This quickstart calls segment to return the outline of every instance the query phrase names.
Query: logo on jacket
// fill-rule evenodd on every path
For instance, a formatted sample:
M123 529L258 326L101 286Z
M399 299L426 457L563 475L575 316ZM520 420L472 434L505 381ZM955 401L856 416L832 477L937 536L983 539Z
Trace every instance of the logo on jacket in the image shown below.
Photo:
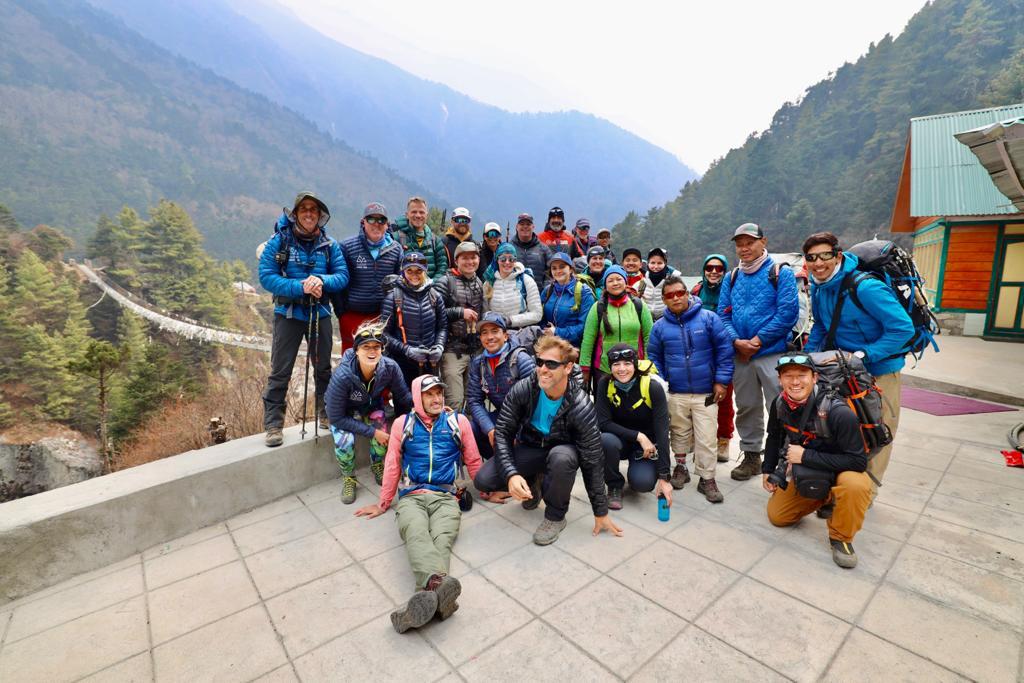
M365 399L364 393L360 390L355 390L350 393L350 400L354 402L361 402Z
M355 268L368 268L368 262L365 256L361 255L358 255L355 262Z

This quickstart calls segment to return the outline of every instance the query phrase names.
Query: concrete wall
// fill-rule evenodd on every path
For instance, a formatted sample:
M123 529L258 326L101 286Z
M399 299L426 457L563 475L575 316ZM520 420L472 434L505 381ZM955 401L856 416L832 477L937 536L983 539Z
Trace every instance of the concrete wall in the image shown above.
M314 441L311 432L300 442L298 425L285 430L285 444L275 449L265 448L261 434L201 449L21 499L0 504L0 605L81 573L114 563L152 546L173 539L339 475L329 434Z

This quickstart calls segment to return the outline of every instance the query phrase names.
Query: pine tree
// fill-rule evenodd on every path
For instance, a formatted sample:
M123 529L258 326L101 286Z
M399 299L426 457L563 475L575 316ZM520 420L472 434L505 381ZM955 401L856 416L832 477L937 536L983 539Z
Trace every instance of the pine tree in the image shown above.
M63 335L48 332L43 325L37 323L26 326L24 333L23 352L19 366L20 371L25 379L26 389L23 397L32 400L35 406L34 416L56 421L68 420L71 416L76 400L72 390L75 380L67 364L63 346Z
M26 234L27 246L34 251L45 262L52 262L59 261L63 258L63 254L74 246L74 242L61 231L46 225L38 225Z
M112 451L108 434L108 419L109 397L112 375L120 369L126 357L124 351L105 341L90 340L82 356L68 365L71 371L95 381L98 409L99 437L106 470L112 471Z
M62 327L66 316L65 303L58 294L58 284L50 271L34 251L25 248L19 256L15 266L13 293L10 307L13 322L20 325L41 324L45 330L55 330Z
M0 234L16 232L20 231L21 227L12 211L5 205L0 202Z

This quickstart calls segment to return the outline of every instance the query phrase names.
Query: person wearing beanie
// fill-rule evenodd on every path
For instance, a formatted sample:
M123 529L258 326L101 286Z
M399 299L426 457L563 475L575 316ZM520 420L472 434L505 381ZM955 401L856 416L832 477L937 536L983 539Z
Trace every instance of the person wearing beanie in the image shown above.
M665 278L671 275L681 277L681 272L668 265L667 252L658 246L648 252L647 261L647 272L636 288L638 294L651 311L654 321L660 319L665 309L661 296L662 288Z
M395 358L401 368L407 384L411 385L413 379L425 373L437 374L448 336L447 315L443 298L426 276L426 258L421 254L412 251L404 257L401 278L396 278L385 297L381 309L381 318L385 323L384 333L388 354Z
M539 236L540 241L552 252L562 252L569 253L571 249L574 238L565 231L565 223L564 212L561 208L556 206L551 209L548 214L548 218L544 229Z
M541 321L543 314L538 288L534 278L527 274L525 266L517 260L517 248L509 243L503 243L497 248L495 260L485 275L483 286L486 310L496 312L505 317L509 328L518 329L537 324Z
M703 261L701 281L692 287L690 293L691 297L699 297L705 310L717 313L722 284L729 269L728 259L723 254L710 254ZM729 446L734 435L734 424L735 410L733 402L733 385L730 381L725 396L719 403L717 439L717 462L729 462Z
M614 265L605 270L602 298L590 310L585 323L583 339L580 349L580 363L585 379L593 378L593 384L610 371L607 355L607 351L617 343L623 342L636 350L639 358L646 358L646 348L653 323L650 311L641 300L630 295L626 286L627 273L622 266Z

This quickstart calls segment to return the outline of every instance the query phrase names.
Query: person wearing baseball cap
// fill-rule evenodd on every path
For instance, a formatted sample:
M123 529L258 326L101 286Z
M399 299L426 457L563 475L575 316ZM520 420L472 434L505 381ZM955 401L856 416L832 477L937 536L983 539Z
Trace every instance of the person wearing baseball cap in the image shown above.
M370 467L375 479L380 480L383 473L383 464L388 442L388 427L385 416L386 396L390 394L396 413L400 414L412 409L412 398L398 363L393 359L384 355L385 340L382 321L377 319L361 324L354 333L354 347L345 350L327 388L326 403L335 455L342 472L341 503L350 504L356 500L357 480L355 476L356 457L355 450L357 438L369 440Z
M764 462L759 471L763 488L771 494L767 507L768 520L775 526L791 526L829 502L835 506L827 522L829 540L834 562L842 568L854 568L858 561L851 542L861 527L872 498L873 483L866 472L867 458L858 417L843 399L819 388L817 368L811 356L802 352L785 352L774 360L773 365L781 386L781 392L770 404Z
M588 249L596 244L596 240L590 236L591 225L589 219L585 218L581 218L576 221L572 237L572 242L569 252L573 259L581 257L586 257Z
M502 240L502 230L500 225L495 222L488 222L484 227L482 244L481 244L477 274L482 280L487 269L493 261L496 251Z
M477 328L482 349L470 362L467 388L466 412L471 416L479 450L486 461L493 455L495 425L505 397L510 389L518 380L532 375L535 369L535 363L532 355L508 334L507 321L501 314L489 310L478 322ZM486 499L499 500L508 497L507 492L481 496Z
M641 250L635 247L627 247L622 254L622 266L627 274L627 286L632 294L636 295L638 286L644 278L643 265L643 256Z
M534 232L534 219L529 213L520 213L517 220L516 229L516 234L509 243L515 247L518 259L530 272L538 287L542 288L546 282L548 266L551 250L544 244L540 240Z
M355 331L360 324L380 315L382 285L384 277L401 273L404 248L388 231L388 211L380 202L371 202L364 209L360 227L356 234L342 241L341 248L345 258L350 276L349 286L339 295L332 297L335 312L338 316L342 347L351 349Z
M385 464L385 473L378 502L359 509L355 515L372 519L385 513L397 496L396 521L414 578L413 594L409 601L390 614L393 627L398 633L428 625L436 616L442 620L452 616L459 607L457 600L461 592L461 582L449 574L451 549L457 538L461 521L461 504L468 492L456 485L456 478L463 463L472 478L481 468L481 459L472 435L469 419L445 406L444 383L431 374L414 378L412 386L414 410L395 419L392 426Z
M401 278L397 278L385 296L381 310L381 318L385 323L384 332L388 354L396 359L408 384L415 378L425 373L437 374L448 335L448 323L444 300L441 294L433 288L431 281L426 276L426 258L418 252L409 252L403 259Z
M606 255L606 259L613 265L617 263L617 258L610 246L612 240L611 231L607 228L602 228L597 233L597 244L605 249Z
M670 275L682 276L681 272L668 265L667 251L659 247L655 247L648 252L647 259L647 270L637 287L638 294L651 311L654 321L660 319L665 309L665 304L662 300L661 293L665 278Z
M275 305L271 354L271 369L263 396L265 439L266 446L275 447L282 444L288 386L302 339L311 335L310 343L318 350L314 355L315 401L318 426L327 429L327 417L322 405L331 372L330 358L332 339L329 297L344 290L349 282L349 272L339 244L327 235L323 228L331 217L326 204L310 191L299 192L287 220L278 224L275 235L268 240L259 256L258 270L261 285L272 294ZM315 321L316 330L310 334Z
M572 245L572 236L567 234L564 229L565 225L564 211L559 207L555 206L548 212L548 218L544 229L539 236L540 241L548 247L550 251L554 252L561 251L568 253Z
M555 252L549 261L550 277L541 295L541 300L544 313L541 323L545 334L559 336L577 347L581 345L587 315L595 302L595 295L591 287L578 277L569 254L562 252Z
M471 225L472 217L469 210L464 207L458 207L453 210L450 225L444 236L444 244L449 264L454 265L455 261L455 249L463 242L468 241L472 241L472 230Z
M441 362L441 374L447 385L447 404L460 412L463 408L470 360L480 348L477 332L478 319L484 308L483 283L477 275L480 248L474 241L464 241L455 248L455 263L448 273L435 281L434 287L442 294L448 316L448 340Z
M733 380L736 409L736 426L744 459L730 474L733 479L743 481L761 472L761 449L764 439L764 408L772 403L781 390L774 366L780 354L786 351L790 333L798 317L799 308L797 287L792 269L776 263L767 252L767 239L761 227L753 223L744 223L735 229L732 238L740 266L724 278L719 296L718 313L734 341L736 360Z

